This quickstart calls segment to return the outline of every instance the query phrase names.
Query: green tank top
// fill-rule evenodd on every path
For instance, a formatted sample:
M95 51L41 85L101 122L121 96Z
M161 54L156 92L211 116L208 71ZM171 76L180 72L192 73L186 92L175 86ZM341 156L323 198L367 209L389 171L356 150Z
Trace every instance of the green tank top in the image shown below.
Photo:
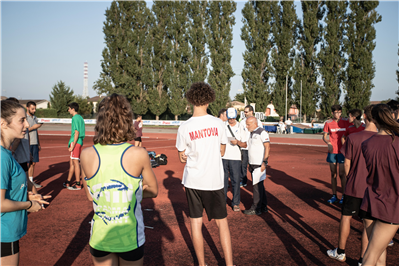
M89 244L92 248L103 251L112 252L125 252L133 250L143 245L145 241L143 216L141 208L142 192L142 176L135 177L127 173L122 165L122 159L124 154L132 145L128 143L123 144L103 145L97 144L93 146L97 153L99 158L99 166L95 174L90 178L85 178L91 195L93 199L93 205L94 213L91 225L91 235Z

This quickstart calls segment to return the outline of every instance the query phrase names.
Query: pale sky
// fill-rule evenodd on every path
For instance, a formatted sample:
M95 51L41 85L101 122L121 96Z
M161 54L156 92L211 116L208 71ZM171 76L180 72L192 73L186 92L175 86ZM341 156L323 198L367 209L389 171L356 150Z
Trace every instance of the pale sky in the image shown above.
M92 88L94 82L98 79L101 69L102 51L105 47L102 29L105 18L105 11L110 5L109 1L88 2L72 1L67 2L1 1L1 8L1 83L1 95L8 97L12 96L22 99L48 99L53 86L60 80L64 82L74 90L75 94L81 95L83 91L83 64L86 60L89 65L89 73L88 80L90 97L96 96L96 92ZM372 92L371 100L375 101L396 97L395 92L398 88L395 72L398 68L398 1L381 1L377 9L382 16L382 21L376 25L377 34L376 47L373 54L376 65L376 76L374 80L375 87ZM236 75L232 79L232 84L230 96L233 100L236 93L242 91L242 82L241 73L244 62L242 56L246 47L240 37L242 24L241 10L246 2L238 1L235 15L236 21L233 31L232 68ZM298 14L301 18L300 2L296 2Z

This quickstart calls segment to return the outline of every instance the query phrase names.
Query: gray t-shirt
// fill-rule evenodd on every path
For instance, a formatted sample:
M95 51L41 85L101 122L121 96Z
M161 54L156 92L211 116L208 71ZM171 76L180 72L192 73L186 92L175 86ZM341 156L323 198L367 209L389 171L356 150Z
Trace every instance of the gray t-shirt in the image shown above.
M29 145L30 147L29 140L28 130L27 128L27 133L25 134L25 138L20 139L20 142L13 156L19 164L20 163L25 163L30 161L30 152Z
M30 131L29 134L30 141L30 145L38 145L38 134L37 129ZM27 122L29 123L29 127L31 127L35 125L36 124L38 124L38 120L36 116L31 117L29 113L27 113Z

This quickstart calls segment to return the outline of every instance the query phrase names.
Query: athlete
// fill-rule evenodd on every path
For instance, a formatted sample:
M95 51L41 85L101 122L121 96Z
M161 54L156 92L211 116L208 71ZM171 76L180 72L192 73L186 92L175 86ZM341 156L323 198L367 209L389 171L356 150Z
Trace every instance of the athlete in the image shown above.
M134 121L134 126L136 131L135 146L140 147L142 147L142 133L143 127L142 116L140 115L138 115L135 122Z
M131 145L126 142L134 140L135 134L133 123L133 114L129 103L125 97L117 94L112 94L111 96L104 98L100 104L95 129L94 146L84 149L81 155L82 166L86 176L83 180L84 186L88 199L93 202L94 215L91 224L90 251L94 265L143 265L144 245L145 241L143 217L140 201L144 198L153 198L157 196L158 190L156 178L152 170L149 157L145 149Z
M387 246L396 233L399 228L399 140L394 134L399 134L399 125L396 120L392 117L392 110L386 104L377 104L372 110L372 116L378 129L378 133L366 141L362 143L362 150L368 171L367 185L361 207L362 212L361 215L363 219L369 220L371 223L367 230L367 234L369 241L366 251L363 258L363 265L386 265L386 250Z
M364 130L366 126L365 124L361 122L361 117L362 113L361 110L357 109L353 109L349 111L349 116L348 120L350 124L351 123L353 124L349 126L343 135L341 139L343 145L345 143L345 139L351 134L362 131Z
M188 203L191 228L192 239L196 255L200 266L206 265L205 260L202 230L203 223L202 218L204 208L210 222L214 218L219 231L220 240L222 247L226 265L233 265L231 238L227 218L226 202L224 192L224 174L222 162L222 156L224 155L227 141L225 126L222 120L207 114L207 109L210 103L215 100L215 92L207 83L201 82L197 82L192 84L186 95L188 102L194 105L194 109L193 116L179 127L177 136L176 145L180 161L185 164L184 172L182 182L185 188Z
M227 122L228 118L227 120L227 115L226 113L227 109L225 108L223 108L219 110L218 117L220 119L224 122Z
M350 124L347 118L341 118L342 111L342 107L339 105L333 105L331 108L333 118L325 122L323 133L323 141L328 145L328 149L327 162L329 163L331 174L331 178L332 192L333 196L327 202L331 204L336 202L343 203L343 196L339 202L337 196L337 166L338 166L341 183L342 191L345 191L346 177L345 178L344 160L345 158L340 152L342 145L341 139L347 128ZM327 135L329 135L329 139L327 139Z
M371 112L373 105L370 105L364 108L364 115L365 127L364 131L348 135L345 143L341 149L341 153L345 156L345 171L347 178L347 182L344 193L344 199L341 214L342 212L339 229L338 248L327 251L328 256L342 262L346 260L345 250L346 244L350 231L350 224L351 218L355 215L359 215L360 207L364 194L367 185L366 180L368 173L361 148L362 143L373 136L377 133L377 129L372 119ZM362 236L360 256L359 263L362 263L362 258L368 243L368 241L365 229L364 230ZM366 229L370 224L363 224ZM364 220L365 223L368 220Z

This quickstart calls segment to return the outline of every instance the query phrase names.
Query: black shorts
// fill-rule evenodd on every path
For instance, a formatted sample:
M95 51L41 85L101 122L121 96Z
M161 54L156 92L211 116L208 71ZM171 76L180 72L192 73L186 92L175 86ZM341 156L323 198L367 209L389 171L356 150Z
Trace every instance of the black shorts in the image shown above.
M359 215L360 209L360 207L362 203L362 198L358 198L347 195L344 195L344 198L341 213L342 215L349 216Z
M29 170L28 163L26 162L24 163L19 163L21 167L22 167L25 172L27 172Z
M190 218L199 218L203 216L203 209L205 209L209 222L213 219L223 219L227 217L226 202L224 188L214 191L208 191L185 188L186 194L187 199L189 207L189 214Z
M133 140L137 141L142 142L142 141L141 137L137 137Z
M4 257L12 255L19 253L19 240L14 242L9 243L5 243L1 242L1 257Z
M117 255L121 258L126 261L137 261L144 257L144 244L136 249L126 252L117 253L115 252L110 252L102 251L95 249L90 246L90 252L93 257L103 257L108 255L112 253Z
M377 220L383 223L393 225L399 225L399 223L393 223L389 222L379 219L373 217L370 212L367 212L363 210L360 210L360 214L359 217L363 219L366 219L375 221Z

